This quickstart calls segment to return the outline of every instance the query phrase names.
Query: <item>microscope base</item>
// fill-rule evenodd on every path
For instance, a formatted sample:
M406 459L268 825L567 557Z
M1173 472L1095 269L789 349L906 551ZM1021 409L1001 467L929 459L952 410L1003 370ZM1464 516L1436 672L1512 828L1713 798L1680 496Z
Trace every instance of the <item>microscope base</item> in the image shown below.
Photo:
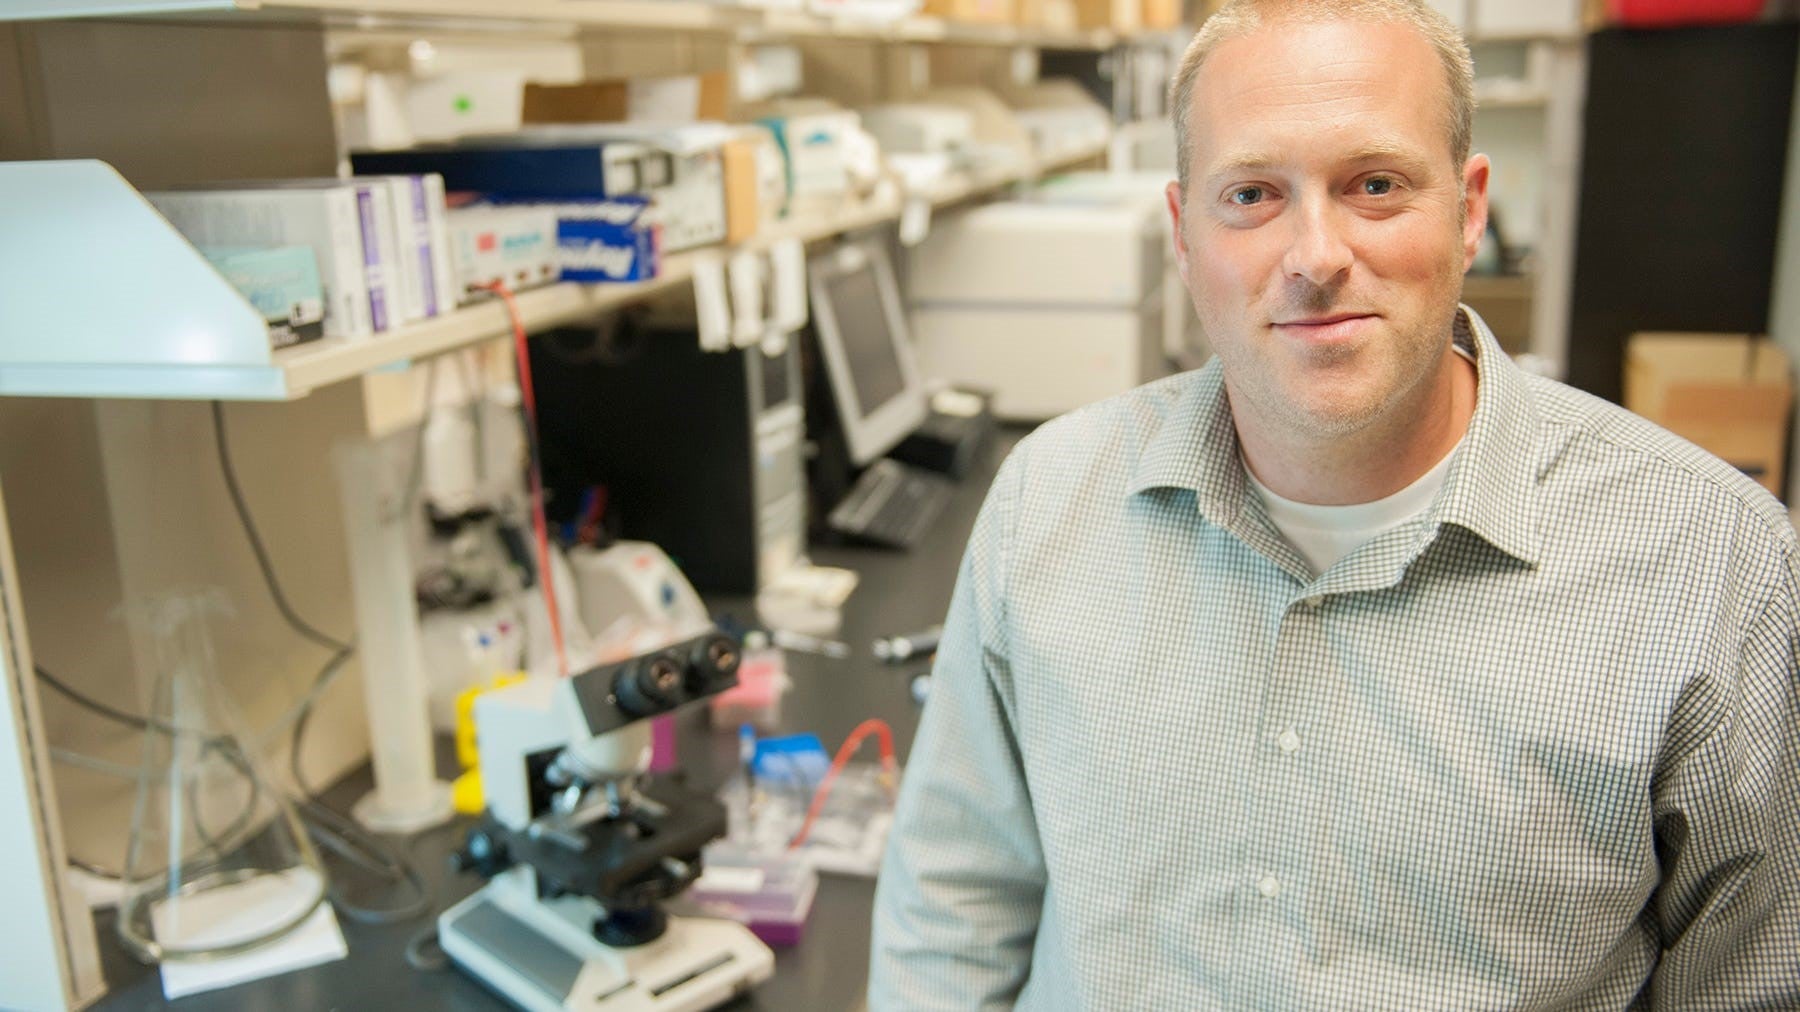
M590 926L598 908L591 900L573 896L540 902L526 867L514 867L441 915L438 922L441 948L465 971L520 1008L535 1012L696 1012L720 1005L771 976L773 953L741 925L720 919L670 917L667 932L650 943L629 948L608 948L593 938Z

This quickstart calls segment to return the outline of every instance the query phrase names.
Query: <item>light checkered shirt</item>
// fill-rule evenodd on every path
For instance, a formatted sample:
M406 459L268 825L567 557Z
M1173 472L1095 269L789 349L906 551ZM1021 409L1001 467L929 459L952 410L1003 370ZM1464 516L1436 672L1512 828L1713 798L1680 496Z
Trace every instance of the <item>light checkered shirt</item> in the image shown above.
M1004 465L975 528L953 602L878 892L869 999L875 1011L1023 1007L1031 1010L1800 1008L1800 780L1796 697L1800 554L1791 522L1772 497L1721 462L1618 408L1515 368L1471 312L1455 335L1478 358L1478 407L1443 488L1424 515L1371 541L1317 578L1272 526L1241 465L1218 362L1071 414L1027 437Z

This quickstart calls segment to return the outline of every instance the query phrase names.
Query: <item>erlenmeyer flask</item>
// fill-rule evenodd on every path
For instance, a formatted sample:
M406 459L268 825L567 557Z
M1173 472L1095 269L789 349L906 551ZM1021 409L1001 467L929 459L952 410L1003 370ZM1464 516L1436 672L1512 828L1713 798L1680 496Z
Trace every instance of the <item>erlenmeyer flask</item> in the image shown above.
M189 590L166 594L133 606L127 614L153 658L155 684L124 873L124 890L116 926L125 945L144 961L199 960L241 952L275 939L302 924L324 899L326 881L318 858L286 799L267 780L218 677L209 620L230 612L219 590Z

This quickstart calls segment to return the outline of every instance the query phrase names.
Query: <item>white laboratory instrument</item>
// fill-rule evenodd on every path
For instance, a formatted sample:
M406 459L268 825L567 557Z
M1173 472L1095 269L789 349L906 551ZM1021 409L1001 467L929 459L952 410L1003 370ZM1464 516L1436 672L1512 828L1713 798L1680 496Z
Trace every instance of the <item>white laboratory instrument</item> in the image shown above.
M909 294L922 369L931 378L994 392L993 413L1003 419L1040 421L1165 375L1163 347L1167 232L1156 207L1132 195L1058 204L1028 200L993 203L938 222L924 242L910 251Z
M948 105L920 102L897 102L868 107L860 112L863 128L874 137L885 154L940 154L957 158L966 157L975 143L974 118L967 110Z
M1165 357L1182 369L1196 368L1211 358L1211 348L1178 271L1173 252L1173 225L1166 208L1166 186L1175 179L1172 145L1165 168L1161 163L1140 164L1136 170L1121 169L1116 162L1112 170L1066 173L1047 180L1029 194L1031 200L1062 204L1137 199L1152 209L1164 227L1164 311L1163 348ZM1140 149L1138 157L1156 158L1161 156ZM1162 134L1172 136L1166 123L1159 123Z

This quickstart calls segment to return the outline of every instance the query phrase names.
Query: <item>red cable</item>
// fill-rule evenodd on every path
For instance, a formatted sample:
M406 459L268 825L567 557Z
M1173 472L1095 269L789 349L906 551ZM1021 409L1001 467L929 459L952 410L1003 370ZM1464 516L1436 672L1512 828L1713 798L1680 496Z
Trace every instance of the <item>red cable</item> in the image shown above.
M865 737L872 732L878 735L880 758L884 773L891 777L897 768L891 728L879 718L866 719L854 729L839 749L828 771L815 792L803 825L790 844L789 850L796 850L804 844L815 822L822 811L829 793L837 778Z
M550 560L548 530L545 516L542 476L538 439L538 421L525 327L513 293L502 281L480 286L493 292L502 299L513 326L518 377L525 414L528 451L531 510L539 567L539 579L547 606L550 629L560 675L567 677L569 670Z

